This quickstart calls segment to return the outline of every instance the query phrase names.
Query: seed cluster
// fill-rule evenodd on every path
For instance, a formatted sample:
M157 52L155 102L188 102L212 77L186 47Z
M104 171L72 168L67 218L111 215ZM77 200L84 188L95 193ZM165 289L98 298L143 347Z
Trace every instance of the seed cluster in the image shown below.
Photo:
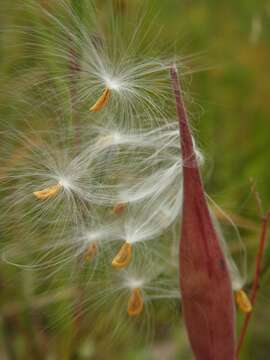
M47 126L46 132L35 130L18 131L10 136L11 142L24 156L16 158L16 163L9 162L8 172L4 177L6 195L2 203L9 204L4 217L6 229L18 227L23 234L30 257L37 253L33 266L42 268L67 266L78 271L78 263L91 270L86 286L95 287L90 296L95 300L107 294L109 303L116 298L121 300L126 313L132 318L142 314L145 307L157 299L179 299L177 253L182 205L182 170L184 166L193 167L192 160L183 162L180 147L178 125L174 118L169 71L172 61L135 52L137 39L134 34L128 39L122 39L124 31L117 32L101 31L93 8L85 9L85 14L91 14L91 30L66 4L62 10L69 20L68 25L54 14L47 15L47 33L42 32L35 34L41 45L38 55L48 55L48 64L53 55L55 67L53 71L48 66L42 76L48 80L36 84L42 94L54 93L49 99L44 122ZM20 266L21 249L16 247L15 252L8 249L4 258ZM228 262L231 272L232 280L240 278L237 269L228 253ZM57 45L53 53L44 51L44 44L53 42ZM60 120L51 109L52 103L57 103L61 111ZM203 165L203 156L195 145L195 156L199 164ZM243 294L238 292L237 303L248 304ZM50 129L49 117L54 119L54 129ZM42 123L45 115L39 110L38 115ZM178 68L184 72L180 61ZM50 89L55 80L55 90ZM68 93L68 102L63 97ZM67 69L67 73L63 74L63 68ZM62 81L66 84L62 90Z

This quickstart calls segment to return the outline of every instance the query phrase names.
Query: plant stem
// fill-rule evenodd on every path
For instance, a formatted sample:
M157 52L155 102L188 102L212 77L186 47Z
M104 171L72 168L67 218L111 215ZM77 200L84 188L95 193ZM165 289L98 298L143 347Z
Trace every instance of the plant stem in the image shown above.
M74 45L74 48L71 47L69 50L69 60L70 80L71 78L70 85L70 91L71 105L72 119L73 127L75 131L75 147L78 154L80 150L81 140L81 120L79 114L76 107L77 103L77 91L76 87L77 79L78 75L81 70L79 62L79 55L82 50ZM80 1L76 0L71 0L71 4L77 16L79 21L82 22L83 16L83 0Z
M77 97L76 84L76 80L78 73L80 69L78 62L78 55L74 49L70 48L69 53L69 61L70 81L69 88L70 92L71 108L71 113L73 126L75 129L75 146L78 152L80 147L81 127L79 115L77 110L76 109L76 101Z
M270 220L270 210L262 217L261 224L261 232L258 250L256 257L256 261L254 278L250 294L250 300L253 307L256 301L257 293L259 286L260 278L262 266L262 262L266 243L267 236L267 232L268 224ZM244 322L242 326L238 343L237 350L237 357L239 356L241 348L245 338L252 314L252 311L246 314Z

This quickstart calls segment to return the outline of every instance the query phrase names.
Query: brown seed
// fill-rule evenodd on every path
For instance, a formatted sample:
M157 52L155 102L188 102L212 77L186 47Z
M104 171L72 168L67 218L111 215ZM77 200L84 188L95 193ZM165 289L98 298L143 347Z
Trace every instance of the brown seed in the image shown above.
M240 310L244 313L248 313L252 311L252 305L248 296L244 290L240 289L241 290L236 291L235 295L235 299L238 306Z
M126 242L122 245L122 246L117 254L112 261L112 266L116 268L124 268L128 266L130 262L132 253L132 246L130 243Z
M63 186L59 183L57 184L39 191L32 192L37 199L42 200L48 199L57 195L62 187Z
M123 203L118 203L113 207L112 211L114 214L119 215L123 213L125 209L126 205Z
M105 89L102 94L96 102L90 109L90 112L96 112L102 109L106 105L108 101L110 96L110 92L109 88L105 88Z
M91 261L96 254L97 252L97 244L94 242L90 244L86 249L83 255L83 259L88 262Z
M143 297L140 289L138 288L134 288L132 291L130 296L128 300L128 309L127 309L129 316L138 316L143 311L144 303Z

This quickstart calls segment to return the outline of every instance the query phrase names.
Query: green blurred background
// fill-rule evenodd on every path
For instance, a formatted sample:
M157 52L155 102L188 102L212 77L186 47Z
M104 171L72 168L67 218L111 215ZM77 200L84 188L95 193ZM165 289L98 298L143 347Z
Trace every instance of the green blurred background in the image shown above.
M236 1L146 0L143 4L152 23L152 32L161 30L159 40L162 47L171 46L177 55L191 55L191 68L194 73L189 77L187 102L196 138L206 157L204 173L208 193L230 216L239 227L248 251L248 284L252 277L260 227L259 215L251 189L250 178L254 179L265 209L270 208L270 169L269 165L270 139L270 79L269 75L270 53L270 2L266 0L242 0ZM134 329L108 345L107 340L110 323L95 335L92 330L98 319L93 319L82 326L71 321L59 321L56 326L48 326L49 318L73 298L73 289L54 294L55 298L36 296L31 289L34 275L1 263L0 271L0 360L49 359L159 360L192 359L184 333L182 321L177 310L165 307L155 308L152 326L156 334L149 343ZM264 360L269 358L270 348L269 324L270 320L270 273L268 269L270 258L268 247L265 256L265 265L258 300L241 356L244 360ZM11 114L8 92L17 84L16 73L22 65L20 57L25 51L14 31L0 33L0 114L2 121L13 126L16 122ZM29 21L20 15L31 17L31 12L26 13L17 10L22 6L21 0L0 0L0 27L11 28ZM132 17L132 10L142 6L137 0L100 1L96 4L105 15L112 4L119 17ZM39 0L46 6L53 7L56 0ZM0 236L5 241L5 230L2 225ZM238 313L238 326L242 321L244 316ZM237 245L231 250L238 252ZM173 315L173 326L169 320ZM4 146L2 137L0 147Z

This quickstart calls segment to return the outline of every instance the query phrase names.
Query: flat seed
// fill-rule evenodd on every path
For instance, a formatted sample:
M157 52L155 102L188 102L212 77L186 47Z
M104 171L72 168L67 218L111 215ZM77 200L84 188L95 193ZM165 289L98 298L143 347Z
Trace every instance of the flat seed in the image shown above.
M59 183L57 184L39 191L32 192L37 199L41 200L45 200L53 197L57 195L61 189L62 187L63 186Z
M126 205L123 203L118 203L113 207L112 211L114 214L119 215L123 213L125 209Z
M86 249L83 255L83 259L88 262L91 261L96 254L97 252L97 244L95 243L91 243Z
M252 305L249 298L248 297L244 290L241 289L241 290L236 291L235 297L236 301L237 304L240 310L244 313L248 313L252 311Z
M108 101L110 96L110 92L109 88L105 88L105 89L102 94L96 102L90 109L90 112L95 112L99 111L106 106L106 105Z
M143 297L140 289L138 288L134 288L132 291L130 296L128 300L128 309L127 309L129 316L138 316L143 311L144 303Z
M126 242L122 245L122 246L117 254L114 258L112 262L112 266L116 268L124 268L128 266L130 262L132 253L132 246L130 243Z

